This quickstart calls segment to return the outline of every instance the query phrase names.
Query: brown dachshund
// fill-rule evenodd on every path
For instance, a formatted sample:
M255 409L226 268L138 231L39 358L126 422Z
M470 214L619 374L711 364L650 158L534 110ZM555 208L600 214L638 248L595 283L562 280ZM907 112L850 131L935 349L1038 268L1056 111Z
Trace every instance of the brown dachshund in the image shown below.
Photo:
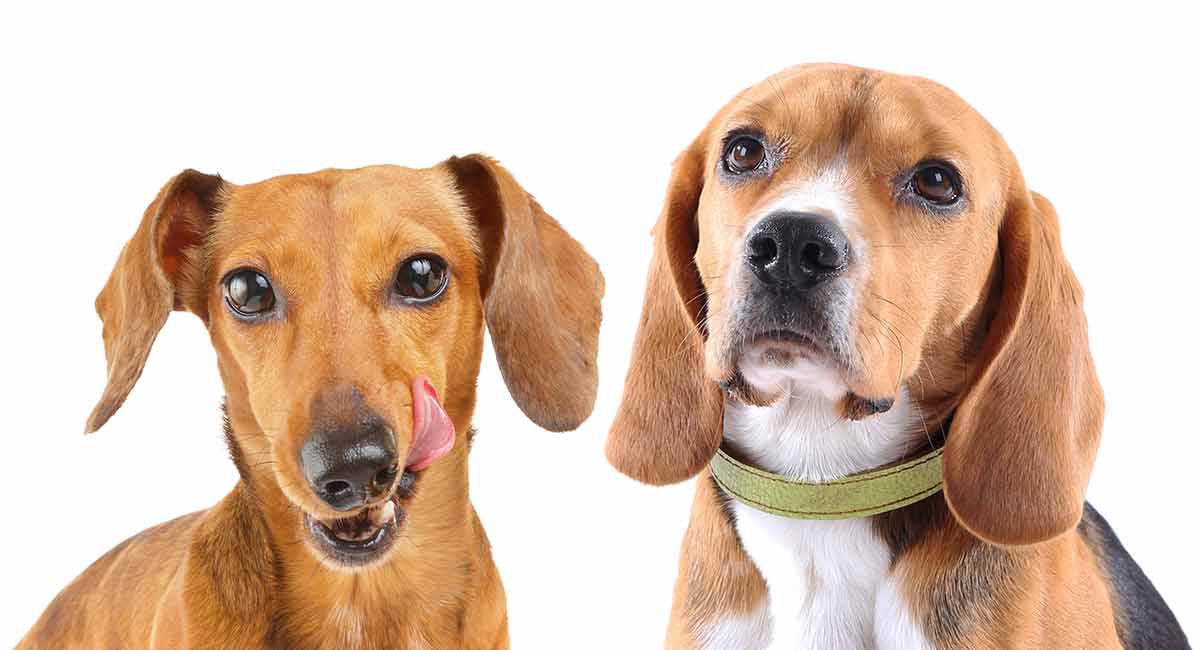
M654 236L656 248L624 397L609 438L608 455L618 469L646 483L673 483L701 473L682 554L667 642L671 648L1181 648L1187 643L1169 609L1084 496L1100 437L1104 403L1089 349L1080 288L1062 252L1056 213L1047 199L1029 190L1014 157L999 134L955 93L924 79L829 64L794 68L746 90L722 109L677 160ZM904 471L945 467L910 492L862 489L861 484L883 485ZM858 490L854 508L790 507L803 494L832 495Z
M482 527L468 497L467 459L486 321L506 384L518 405L536 423L550 430L572 430L591 413L596 391L596 354L603 280L593 260L498 164L477 154L423 169L383 166L280 177L240 187L213 176L187 170L169 181L152 202L97 301L108 363L108 384L86 427L96 431L118 409L140 375L155 336L173 309L195 313L209 330L225 388L226 438L241 481L216 506L149 529L112 549L59 594L22 642L20 648L507 648L505 595Z

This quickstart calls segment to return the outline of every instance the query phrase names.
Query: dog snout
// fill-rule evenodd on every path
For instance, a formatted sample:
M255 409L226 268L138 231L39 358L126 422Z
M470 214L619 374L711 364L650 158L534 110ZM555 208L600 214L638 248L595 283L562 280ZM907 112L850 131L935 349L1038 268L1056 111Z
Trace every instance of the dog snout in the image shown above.
M769 215L758 224L747 239L745 260L759 281L766 285L783 289L807 290L841 274L849 266L851 255L849 241L839 226L828 218L817 214L788 212Z
M398 461L393 431L381 421L373 419L349 425L327 427L314 430L300 451L302 470L313 491L332 508L339 511L351 510L369 503L390 492L398 472Z

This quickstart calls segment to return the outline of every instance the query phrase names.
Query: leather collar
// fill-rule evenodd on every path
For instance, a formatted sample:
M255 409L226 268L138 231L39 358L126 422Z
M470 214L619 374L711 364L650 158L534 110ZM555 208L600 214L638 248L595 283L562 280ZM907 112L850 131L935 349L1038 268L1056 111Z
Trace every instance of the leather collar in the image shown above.
M822 483L806 482L762 470L738 461L721 448L710 462L710 471L718 486L733 498L755 509L789 518L826 520L868 517L904 507L933 495L942 490L942 448L938 447L919 456L891 465Z

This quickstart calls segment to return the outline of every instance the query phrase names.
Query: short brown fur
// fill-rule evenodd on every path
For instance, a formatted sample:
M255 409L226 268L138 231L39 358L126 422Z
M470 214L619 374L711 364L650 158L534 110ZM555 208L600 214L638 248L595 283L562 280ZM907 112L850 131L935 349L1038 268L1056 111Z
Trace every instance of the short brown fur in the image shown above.
M484 531L468 497L467 453L485 320L510 392L532 420L551 430L573 429L589 415L596 392L595 358L603 280L593 260L496 162L477 154L420 170L386 166L279 177L243 187L189 169L169 181L152 202L97 301L109 367L108 382L86 428L94 432L115 413L140 375L155 336L173 308L199 315L209 331L226 391L229 440L243 479L213 508L146 530L107 553L58 596L20 644L21 648L117 647L196 648L507 648L505 597ZM406 450L412 434L410 381L419 374L430 378L459 434L451 453L422 472L395 545L378 563L353 570L328 565L303 539L301 512L327 517L332 511L307 488L296 458L309 426L310 403L331 391L352 386L395 429L397 449ZM233 318L223 302L221 277L246 264L267 269L288 301L281 319L248 325ZM420 310L386 302L394 269L407 255L432 251L448 261L453 279L440 301Z

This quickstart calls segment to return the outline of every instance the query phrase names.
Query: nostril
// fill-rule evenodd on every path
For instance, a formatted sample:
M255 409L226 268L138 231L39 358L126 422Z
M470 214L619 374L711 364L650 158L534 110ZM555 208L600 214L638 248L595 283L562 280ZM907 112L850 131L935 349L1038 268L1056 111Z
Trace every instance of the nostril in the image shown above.
M399 471L394 436L390 428L375 419L369 418L349 425L326 426L315 428L300 450L299 459L303 474L314 495L336 510L348 511L363 505L393 488Z
M373 486L376 492L383 492L389 489L392 485L397 475L397 470L395 466L390 466L378 471L373 478Z
M823 260L825 256L824 247L814 242L809 242L803 245L801 252L801 260L810 268L821 268L825 266Z
M349 482L342 480L335 480L325 483L324 490L328 496L335 497L343 495L350 491L351 489Z
M750 262L758 266L764 266L774 261L778 256L778 247L775 241L768 237L760 237L750 241Z
M835 245L825 242L810 241L804 244L800 253L801 262L809 268L815 270L833 271L839 269L844 264L845 256L844 252Z

